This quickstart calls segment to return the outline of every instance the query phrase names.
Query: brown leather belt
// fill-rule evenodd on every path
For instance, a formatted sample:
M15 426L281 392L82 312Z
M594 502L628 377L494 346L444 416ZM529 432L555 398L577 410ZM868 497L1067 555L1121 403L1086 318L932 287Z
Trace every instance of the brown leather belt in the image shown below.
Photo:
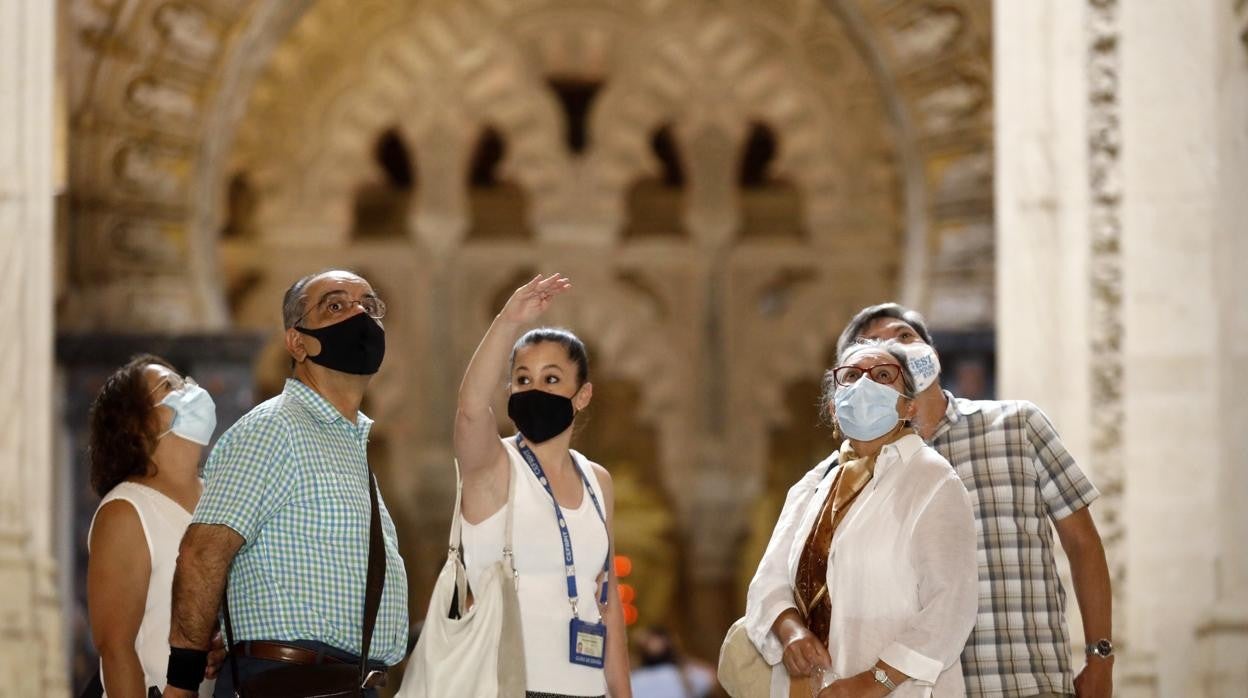
M345 664L344 660L322 653L302 647L275 642L261 641L238 642L230 649L238 656L270 661L283 662L302 665ZM363 687L369 688L386 686L386 675L384 671L374 670L369 672Z

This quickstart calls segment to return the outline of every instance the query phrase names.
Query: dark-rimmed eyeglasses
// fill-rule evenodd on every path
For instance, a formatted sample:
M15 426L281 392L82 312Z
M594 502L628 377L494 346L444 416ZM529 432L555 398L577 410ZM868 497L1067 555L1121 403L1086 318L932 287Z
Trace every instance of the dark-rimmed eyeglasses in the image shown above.
M309 309L296 321L295 325L299 325L314 310L318 311L321 316L331 320L337 320L345 317L355 305L359 305L369 317L379 320L383 318L386 312L386 304L378 297L374 295L367 295L360 299L352 299L346 291L333 291L326 294L318 301L316 305Z
M864 374L876 382L886 385L892 385L902 374L902 367L895 363L885 363L866 368L850 365L835 367L832 372L835 381L838 386L847 387L855 383L862 378Z

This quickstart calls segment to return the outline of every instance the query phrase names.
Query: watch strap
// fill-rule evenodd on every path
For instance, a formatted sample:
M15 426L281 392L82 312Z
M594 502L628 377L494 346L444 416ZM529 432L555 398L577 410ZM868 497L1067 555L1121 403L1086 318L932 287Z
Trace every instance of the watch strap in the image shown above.
M897 686L888 675L886 671L878 666L872 667L872 674L875 680L889 689L890 692L896 690Z

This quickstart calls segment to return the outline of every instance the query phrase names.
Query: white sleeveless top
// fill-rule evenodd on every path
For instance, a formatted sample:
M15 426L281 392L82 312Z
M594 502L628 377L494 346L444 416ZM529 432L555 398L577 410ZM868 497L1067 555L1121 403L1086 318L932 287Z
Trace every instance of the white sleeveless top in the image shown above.
M176 502L153 488L133 482L121 482L103 497L97 510L113 500L128 501L138 514L149 552L151 570L144 613L134 644L144 675L145 686L156 686L163 690L166 684L171 612L171 589L180 541L191 520L191 514ZM206 681L201 684L199 694L203 698L210 698L216 681ZM92 532L88 530L88 551Z
M572 614L568 597L561 538L551 499L515 446L512 438L502 440L511 464L511 477L516 478L513 544L515 565L519 579L518 595L523 629L527 690L576 696L602 696L607 692L603 670L570 663L569 637ZM578 509L563 509L573 547L577 585L579 618L590 623L601 620L596 601L598 591L597 580L608 552L607 530L586 492ZM470 584L477 586L484 569L502 558L505 507L475 526L464 520L462 534L466 568ZM584 471L605 511L606 501L590 461L573 450L574 463Z

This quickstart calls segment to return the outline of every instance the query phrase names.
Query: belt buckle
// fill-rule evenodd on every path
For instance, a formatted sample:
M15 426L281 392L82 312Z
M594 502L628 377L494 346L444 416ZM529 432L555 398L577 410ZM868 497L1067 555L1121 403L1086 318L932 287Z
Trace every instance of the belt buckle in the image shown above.
M365 677L362 688L369 688L384 687L386 684L386 671L375 669L369 671Z

